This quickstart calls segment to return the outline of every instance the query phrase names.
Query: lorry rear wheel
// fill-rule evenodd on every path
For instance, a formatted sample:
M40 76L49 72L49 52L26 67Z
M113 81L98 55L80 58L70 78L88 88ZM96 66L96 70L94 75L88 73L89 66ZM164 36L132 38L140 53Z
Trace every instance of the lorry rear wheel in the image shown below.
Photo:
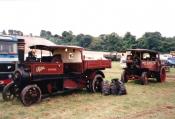
M29 106L33 104L41 101L41 92L40 88L36 85L30 85L26 86L22 91L21 94L21 99L22 103L26 106Z
M128 81L128 75L126 71L124 70L122 73L121 77L121 81L124 83L127 83Z
M147 72L143 72L141 76L141 84L143 85L147 85L148 83L148 79Z
M15 96L14 93L14 82L13 81L11 82L4 87L2 94L3 100L8 101L9 101L13 100Z
M102 92L102 87L103 79L102 75L98 74L97 73L92 82L92 90L94 93L97 92Z
M166 79L166 72L165 68L161 68L161 69L156 78L157 80L157 82L164 82Z

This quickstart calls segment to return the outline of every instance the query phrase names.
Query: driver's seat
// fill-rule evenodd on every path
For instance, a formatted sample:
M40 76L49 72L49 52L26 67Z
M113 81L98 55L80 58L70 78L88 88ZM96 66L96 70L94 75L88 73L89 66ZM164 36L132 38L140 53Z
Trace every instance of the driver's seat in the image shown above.
M61 54L56 54L58 55L54 55L51 61L52 62L62 62L62 59Z

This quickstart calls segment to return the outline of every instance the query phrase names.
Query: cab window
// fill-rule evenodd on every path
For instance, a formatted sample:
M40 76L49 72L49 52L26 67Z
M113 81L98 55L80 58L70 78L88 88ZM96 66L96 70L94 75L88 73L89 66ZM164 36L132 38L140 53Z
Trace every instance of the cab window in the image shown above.
M145 60L150 60L150 54L148 53L143 53L143 55L142 59Z

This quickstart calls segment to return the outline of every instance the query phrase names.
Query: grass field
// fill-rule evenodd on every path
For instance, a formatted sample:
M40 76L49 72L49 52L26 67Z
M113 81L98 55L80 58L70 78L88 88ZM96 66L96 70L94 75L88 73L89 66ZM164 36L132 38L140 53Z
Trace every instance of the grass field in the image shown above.
M129 81L126 85L128 94L124 96L104 96L100 94L96 94L88 93L85 91L75 91L75 92L43 99L41 103L33 105L29 107L24 107L20 101L16 100L9 102L4 102L0 96L0 119L175 119L175 78L170 77L165 83L158 83L152 82L148 85L144 86L137 84L133 81ZM119 78L122 70L119 65L119 63L113 62L113 68L104 71L106 75L106 79L116 78L117 77ZM175 70L171 69L170 75L175 75Z

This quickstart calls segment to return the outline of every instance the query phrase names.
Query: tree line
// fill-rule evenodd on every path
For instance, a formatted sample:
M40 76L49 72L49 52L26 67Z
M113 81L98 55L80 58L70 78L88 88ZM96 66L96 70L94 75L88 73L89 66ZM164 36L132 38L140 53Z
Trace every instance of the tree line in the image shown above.
M16 30L10 29L6 32L5 30L2 31L2 35L14 35L23 36L23 32L19 30Z
M141 48L155 50L164 53L168 53L171 51L175 51L175 36L173 37L163 37L160 32L146 32L139 38L135 38L137 37L133 35L129 32L126 32L124 36L120 36L116 33L115 32L108 34L102 34L97 37L91 36L92 35L82 34L74 35L72 31L63 31L61 35L56 34L52 34L50 31L42 30L41 29L40 36L40 37L45 38L57 44L62 45L75 45L83 47L87 49L87 50L104 51L112 52L115 51L125 51L126 49L137 48ZM23 32L19 30L14 30L10 29L6 32L4 29L2 32L3 35L16 35L23 36Z
M42 30L41 29L40 36L40 37L45 38L57 44L66 45L75 45L83 47L89 50L104 51L112 52L113 51L123 51L127 49L134 48L143 48L155 50L162 52L169 52L173 50L175 50L175 37L162 37L161 33L159 32L146 32L142 37L138 38L137 38L129 32L128 32L122 37L118 35L118 34L114 32L110 34L102 34L97 37L92 36L90 35L82 34L74 35L72 31L63 31L61 35L55 34L53 35L50 31ZM3 30L2 34L3 33L5 36L6 34L13 35L18 35L23 36L23 32L15 30L8 30L8 33L7 33Z
M56 35L58 34L52 35L53 34L49 31L41 30L40 37L42 37L52 41L53 42L57 44L72 45L77 45L85 48L89 50L104 51L112 52L113 51L123 51L127 49L136 48L142 48L154 50L165 53L169 53L171 51L175 50L175 37L163 37L160 32L146 32L139 38L137 38L129 32L126 33L123 37L114 32L110 34L102 34L97 37L96 37L89 35L82 34L74 35L72 31L62 31L64 32L60 35Z

